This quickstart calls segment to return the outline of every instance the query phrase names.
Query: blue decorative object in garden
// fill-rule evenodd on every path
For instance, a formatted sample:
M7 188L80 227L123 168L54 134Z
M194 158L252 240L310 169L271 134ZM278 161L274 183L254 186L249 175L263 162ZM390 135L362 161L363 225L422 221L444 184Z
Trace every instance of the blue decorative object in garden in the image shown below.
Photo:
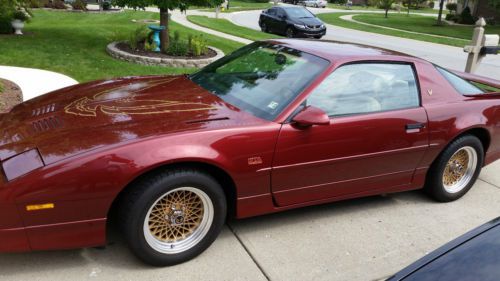
M161 48L160 43L160 36L159 38L160 31L161 31L165 30L165 26L151 25L149 25L148 28L152 30L154 32L153 35L153 42L155 43L156 47L154 50L156 52L160 52Z

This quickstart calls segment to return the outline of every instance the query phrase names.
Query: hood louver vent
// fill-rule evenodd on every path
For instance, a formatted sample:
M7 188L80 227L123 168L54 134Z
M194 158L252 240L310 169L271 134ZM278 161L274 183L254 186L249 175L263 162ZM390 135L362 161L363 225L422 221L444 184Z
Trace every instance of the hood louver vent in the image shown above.
M57 117L49 117L51 118L47 118L35 121L32 124L33 128L36 133L43 132L51 129L55 129L60 127L63 125L62 124L61 120Z
M34 117L49 113L54 112L55 110L55 104L51 104L35 109L33 109L32 113L32 117Z

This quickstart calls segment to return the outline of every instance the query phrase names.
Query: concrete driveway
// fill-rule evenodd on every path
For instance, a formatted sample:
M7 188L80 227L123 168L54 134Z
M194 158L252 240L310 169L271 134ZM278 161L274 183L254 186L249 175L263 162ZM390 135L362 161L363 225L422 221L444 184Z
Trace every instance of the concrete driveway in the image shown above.
M154 268L143 265L130 254L119 234L111 232L108 246L104 249L89 249L0 255L0 280L73 280L215 280L373 280L393 273L439 246L471 229L500 215L500 160L484 169L479 181L465 197L453 203L435 203L417 191L358 199L312 207L238 221L230 221L214 244L204 253L192 261L174 267Z

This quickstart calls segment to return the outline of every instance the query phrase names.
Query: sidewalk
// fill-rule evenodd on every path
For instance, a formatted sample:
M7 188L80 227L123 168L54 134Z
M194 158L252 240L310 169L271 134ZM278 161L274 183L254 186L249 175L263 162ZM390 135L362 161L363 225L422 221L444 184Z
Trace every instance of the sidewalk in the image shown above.
M78 83L77 81L65 75L54 72L39 69L4 66L0 66L0 78L12 81L20 87L22 91L24 101L34 98L38 96L61 88L73 85Z

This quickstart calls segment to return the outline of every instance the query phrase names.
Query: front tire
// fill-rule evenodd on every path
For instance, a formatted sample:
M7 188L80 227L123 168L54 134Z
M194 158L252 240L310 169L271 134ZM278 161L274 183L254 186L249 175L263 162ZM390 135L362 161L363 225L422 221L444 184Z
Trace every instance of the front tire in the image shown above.
M285 34L287 38L294 38L295 36L295 32L293 28L292 27L288 27L286 30Z
M261 31L267 33L268 33L268 28L266 24L267 23L261 23Z
M467 193L477 180L484 162L484 149L480 140L476 137L469 135L465 135L453 141L441 154L432 165L427 178L425 189L432 198L440 202L448 202L456 200L460 198Z
M167 266L182 263L199 255L211 245L221 231L225 220L227 207L226 199L221 187L215 179L206 173L190 169L178 169L165 171L138 182L124 198L124 203L121 208L122 222L122 228L127 242L132 252L145 263L155 266Z

